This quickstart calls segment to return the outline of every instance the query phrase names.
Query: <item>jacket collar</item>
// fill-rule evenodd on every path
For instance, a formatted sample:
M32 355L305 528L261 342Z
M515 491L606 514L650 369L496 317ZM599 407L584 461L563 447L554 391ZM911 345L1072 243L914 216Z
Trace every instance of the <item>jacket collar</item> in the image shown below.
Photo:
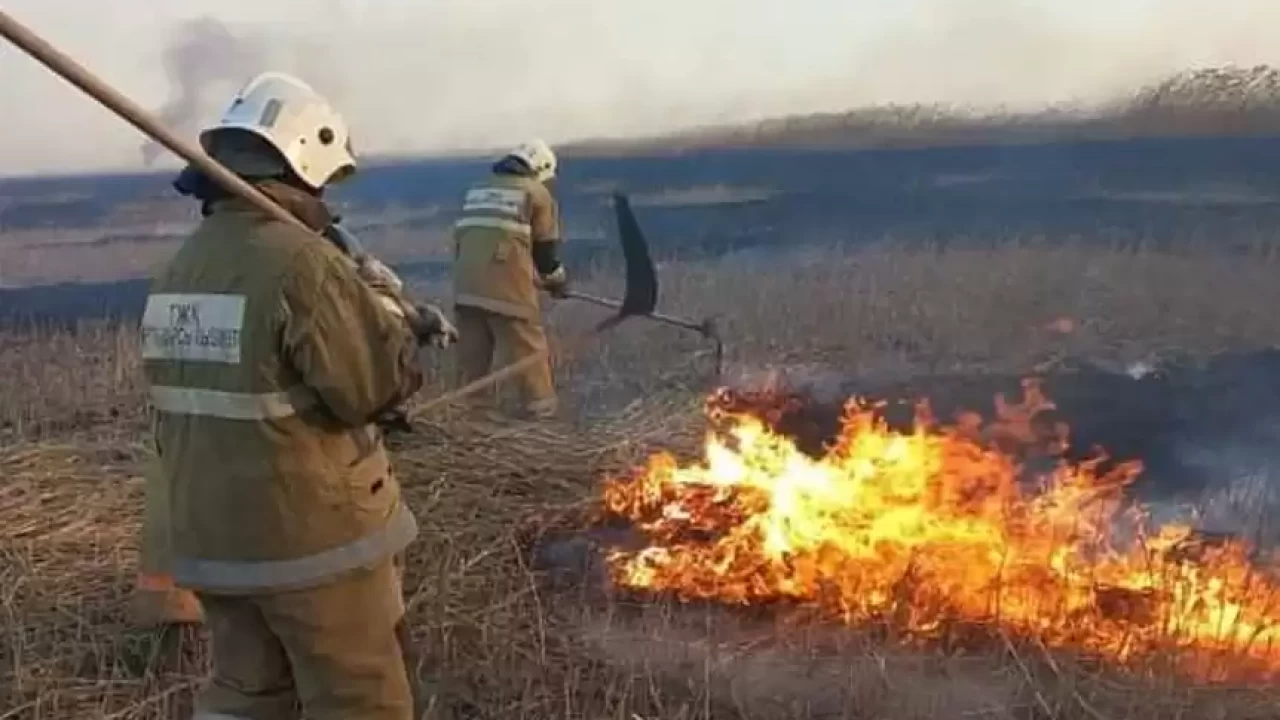
M335 221L335 217L322 199L304 191L276 180L255 181L254 186L314 231L319 232L323 231ZM230 197L216 203L215 209L225 206L239 210L250 210L254 212L261 212L246 200L238 197Z
M249 182L313 230L322 231L337 220L322 199L303 190L276 179L256 179ZM222 207L234 208L240 211L256 212L256 208L243 199L229 194L195 167L187 166L173 182L173 187L182 195L191 197L201 202L201 214L207 216Z

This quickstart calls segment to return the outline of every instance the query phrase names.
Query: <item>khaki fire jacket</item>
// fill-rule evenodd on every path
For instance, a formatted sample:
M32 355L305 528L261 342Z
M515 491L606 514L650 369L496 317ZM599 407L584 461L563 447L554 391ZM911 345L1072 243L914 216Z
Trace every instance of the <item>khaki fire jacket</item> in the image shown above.
M539 318L540 308L532 250L533 242L561 241L558 207L553 195L543 184L531 178L512 175L494 174L467 192L461 214L454 228L454 305L474 307L516 318L532 320Z
M216 593L245 594L304 588L401 551L417 536L417 522L402 501L374 418L418 391L423 381L414 338L404 322L388 311L357 275L351 262L332 244L268 217L239 199L222 200L152 282L141 326L142 357L153 412L159 469L170 491L174 577L179 586Z

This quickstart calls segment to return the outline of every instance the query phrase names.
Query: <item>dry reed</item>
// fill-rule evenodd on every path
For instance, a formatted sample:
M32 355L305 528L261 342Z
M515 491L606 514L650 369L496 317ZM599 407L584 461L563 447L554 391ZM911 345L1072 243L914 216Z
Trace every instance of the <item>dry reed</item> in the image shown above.
M565 527L590 504L600 476L633 465L658 446L691 452L699 439L695 407L711 380L706 348L695 336L634 320L575 356L558 358L557 369L573 417L554 426L494 428L444 414L394 443L395 462L424 533L408 555L406 593L420 662L415 672L437 692L439 717L498 718L1043 718L1272 718L1278 697L1270 691L1188 685L1163 674L1122 675L1015 642L979 655L938 655L896 648L853 632L839 633L716 609L627 603L577 582L558 582L531 567L530 539L539 529ZM665 310L696 316L722 313L734 372L804 364L885 376L953 369L1023 372L1052 359L1075 355L1115 366L1170 354L1203 358L1221 351L1273 345L1280 337L1279 296L1271 265L1246 258L1029 243L1001 249L831 248L662 267ZM0 336L0 375L9 380L0 394L0 635L0 719L181 717L206 667L202 633L131 630L126 608L136 562L145 445L131 327L85 324L72 331L38 330ZM587 308L560 305L549 314L558 339L583 331L599 314ZM584 281L589 290L609 291L613 282L604 276ZM447 361L434 368L433 394L448 371Z

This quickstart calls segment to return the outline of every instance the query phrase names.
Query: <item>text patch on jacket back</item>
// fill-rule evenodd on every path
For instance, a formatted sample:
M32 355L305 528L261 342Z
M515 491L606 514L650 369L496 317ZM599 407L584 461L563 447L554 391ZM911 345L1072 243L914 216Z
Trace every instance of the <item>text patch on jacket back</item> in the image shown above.
M235 364L240 363L245 304L245 296L231 294L158 293L149 296L141 324L143 358L149 360L167 360L213 362Z
M494 186L470 188L465 197L462 217L456 224L456 228L478 227L495 228L527 236L532 231L525 210L527 194L523 189Z
M464 206L464 211L484 210L496 211L517 220L522 218L525 192L520 189L497 187L481 187L472 189L466 195Z

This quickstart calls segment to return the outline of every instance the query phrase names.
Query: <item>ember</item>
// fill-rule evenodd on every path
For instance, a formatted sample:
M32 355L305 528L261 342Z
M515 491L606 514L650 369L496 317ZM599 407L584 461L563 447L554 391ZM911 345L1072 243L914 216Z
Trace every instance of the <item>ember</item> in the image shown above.
M1062 446L1064 427L1049 433L1028 431L1038 410L1052 405L1031 384L1022 403L997 402L998 418L985 426L970 418L953 426L940 426L921 404L912 430L894 431L864 401L847 404L838 439L815 458L777 429L792 408L790 400L714 396L708 404L709 430L703 463L683 466L672 456L660 453L628 477L609 480L603 494L607 513L625 519L646 538L647 548L610 553L607 564L616 587L733 604L797 603L849 624L885 623L917 641L941 637L950 623L977 624L1060 648L1081 651L1124 664L1176 654L1183 669L1205 680L1280 677L1279 583L1261 571L1246 545L1234 538L1203 539L1188 526L1151 527L1142 508L1127 501L1125 488L1142 470L1137 463L1119 463L1104 471L1103 457L1079 464L1060 461L1029 484L1011 443L1038 444L1050 452Z

